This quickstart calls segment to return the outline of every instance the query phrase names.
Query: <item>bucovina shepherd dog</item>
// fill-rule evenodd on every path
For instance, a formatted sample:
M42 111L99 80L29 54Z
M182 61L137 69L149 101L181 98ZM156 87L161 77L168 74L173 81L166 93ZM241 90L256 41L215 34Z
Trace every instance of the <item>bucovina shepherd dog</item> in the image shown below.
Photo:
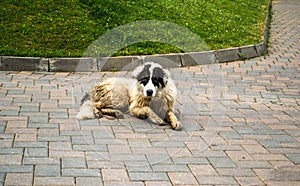
M109 78L94 86L90 92L86 94L82 100L82 104L76 118L79 119L91 119L97 117L101 117L104 115L109 115L118 118L124 118L124 112L128 112L138 118L143 119L147 118L152 122L160 125L164 125L167 123L171 124L172 128L176 130L182 130L182 125L178 120L174 113L174 103L176 98L177 92L174 82L170 77L170 73L159 64L151 62L146 62L145 64L136 68L132 73L132 78Z

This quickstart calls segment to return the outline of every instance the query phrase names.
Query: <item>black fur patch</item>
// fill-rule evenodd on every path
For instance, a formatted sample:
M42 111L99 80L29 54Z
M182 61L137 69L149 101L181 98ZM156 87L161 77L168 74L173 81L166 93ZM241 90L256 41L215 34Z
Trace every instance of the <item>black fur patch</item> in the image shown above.
M142 84L145 86L148 82L150 77L150 72L149 67L150 69L151 65L145 65L144 68L137 77L137 80Z
M159 87L165 87L165 83L164 78L166 74L164 73L166 72L162 71L164 70L158 67L155 67L153 70L152 79L152 83L153 81L154 86Z

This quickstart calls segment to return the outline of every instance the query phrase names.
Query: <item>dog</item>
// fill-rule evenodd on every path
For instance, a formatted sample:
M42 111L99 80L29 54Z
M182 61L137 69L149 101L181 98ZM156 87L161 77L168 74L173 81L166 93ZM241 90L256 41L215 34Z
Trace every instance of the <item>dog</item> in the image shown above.
M109 115L118 118L124 118L124 113L128 112L137 118L144 119L148 118L152 122L161 125L170 124L174 130L182 130L182 126L174 113L174 104L177 94L177 90L173 81L170 77L170 72L158 64L153 62L146 62L145 64L137 67L132 73L132 78L121 78L115 77L106 79L92 88L92 90L83 97L81 106L77 115L76 116L77 119L90 119L103 116L104 115Z

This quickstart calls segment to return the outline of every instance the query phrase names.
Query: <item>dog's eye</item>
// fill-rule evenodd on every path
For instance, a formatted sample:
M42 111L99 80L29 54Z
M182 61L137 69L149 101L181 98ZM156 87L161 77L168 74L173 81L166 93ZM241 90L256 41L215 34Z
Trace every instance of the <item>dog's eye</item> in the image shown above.
M159 87L161 83L162 87L163 85L163 83L161 78L157 77L153 77L152 80L152 81L154 85L154 86Z
M158 85L159 84L159 80L156 78L152 78L152 81L154 85Z
M145 77L141 79L140 82L141 83L144 85L146 85L148 83L149 79L149 77Z

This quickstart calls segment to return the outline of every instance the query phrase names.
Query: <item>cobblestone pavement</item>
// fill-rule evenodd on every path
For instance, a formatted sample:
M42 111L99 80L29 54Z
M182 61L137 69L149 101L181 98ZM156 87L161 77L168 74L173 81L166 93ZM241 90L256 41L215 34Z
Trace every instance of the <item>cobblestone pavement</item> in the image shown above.
M184 127L184 131L174 131L167 126L159 126L128 116L120 121L107 118L81 121L73 119L78 109L78 101L87 89L100 79L109 76L127 76L125 72L115 73L58 73L20 72L0 72L0 183L6 185L146 185L300 185L300 38L300 0L288 1L273 1L273 21L271 25L269 56L225 64L201 66L171 70L180 92L176 106L176 111Z

